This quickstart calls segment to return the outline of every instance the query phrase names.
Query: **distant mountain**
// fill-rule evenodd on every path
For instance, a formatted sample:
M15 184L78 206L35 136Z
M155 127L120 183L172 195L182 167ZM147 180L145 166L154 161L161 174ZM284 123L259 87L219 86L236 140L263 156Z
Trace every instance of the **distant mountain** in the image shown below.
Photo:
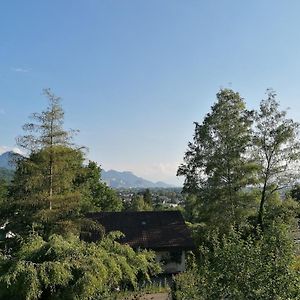
M14 152L10 151L3 153L0 156L0 179L5 179L3 180L11 181L13 177L15 169L14 159L19 155Z
M106 171L102 169L102 180L106 182L110 187L115 188L171 188L175 186L170 185L160 181L155 183L144 179L135 175L131 172L127 171L121 172L113 170ZM4 153L0 155L0 177L11 177L15 168L13 160L17 154L11 151Z
M0 168L11 170L15 170L15 166L13 161L15 157L20 155L12 151L7 151L9 152L4 152L4 153L0 155Z
M135 175L131 172L127 171L121 172L113 170L109 170L109 171L102 170L102 180L106 182L110 187L115 188L167 188L174 187L174 186L167 184L163 182L157 182L155 183L144 179Z

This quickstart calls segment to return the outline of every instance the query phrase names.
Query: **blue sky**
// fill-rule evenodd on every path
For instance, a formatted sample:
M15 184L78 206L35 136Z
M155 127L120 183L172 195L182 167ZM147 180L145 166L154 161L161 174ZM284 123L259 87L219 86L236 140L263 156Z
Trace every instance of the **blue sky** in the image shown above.
M76 142L89 148L88 158L95 160L106 169L129 170L150 180L163 180L176 185L183 181L175 177L176 170L193 135L193 122L202 120L215 100L215 95L220 87L229 87L241 93L250 108L256 108L270 86L278 92L282 108L291 107L289 115L300 122L300 1L254 0L250 1L230 0L193 1L159 0L144 1L136 0L76 0L21 1L11 0L0 2L0 146L2 150L15 146L15 137L22 133L21 126L28 121L29 113L41 111L47 104L40 91L49 86L55 93L63 98L63 106L66 112L66 128L80 129Z

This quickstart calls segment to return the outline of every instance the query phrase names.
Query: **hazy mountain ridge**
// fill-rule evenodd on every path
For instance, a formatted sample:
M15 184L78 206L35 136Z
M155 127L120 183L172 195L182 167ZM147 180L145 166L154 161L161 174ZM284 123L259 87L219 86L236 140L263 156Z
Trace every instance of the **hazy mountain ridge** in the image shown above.
M15 164L14 166L13 159L14 159L16 155L20 155L12 151L8 151L3 153L0 156L0 168L1 168L9 170L14 170L15 168Z
M174 186L160 181L158 182L153 182L142 178L135 175L131 172L127 171L119 172L120 171L110 170L108 171L102 170L102 177L101 175L102 180L106 182L110 187L115 188L167 188L174 187Z
M114 170L107 170L109 171L102 170L101 175L102 180L107 183L110 187L115 188L170 188L175 186L159 181L157 182L153 182L137 176L132 173L133 172L127 171L122 172ZM13 158L17 154L11 151L1 153L0 158L0 163L1 173L3 173L3 177L6 177L8 175L7 171L9 171L9 177L12 177L12 173L15 168L14 164L11 162Z

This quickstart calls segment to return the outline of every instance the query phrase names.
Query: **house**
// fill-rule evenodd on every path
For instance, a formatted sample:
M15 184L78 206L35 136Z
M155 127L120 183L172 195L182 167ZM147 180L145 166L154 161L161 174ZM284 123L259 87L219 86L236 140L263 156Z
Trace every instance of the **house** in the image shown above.
M146 249L155 251L158 260L162 265L164 273L177 273L185 270L185 259L186 251L191 250L195 248L190 232L185 223L181 213L178 211L143 211L139 212L104 212L90 213L88 217L100 223L104 228L106 233L113 231L121 231L126 235L118 241L121 243L127 244L136 250L141 249Z

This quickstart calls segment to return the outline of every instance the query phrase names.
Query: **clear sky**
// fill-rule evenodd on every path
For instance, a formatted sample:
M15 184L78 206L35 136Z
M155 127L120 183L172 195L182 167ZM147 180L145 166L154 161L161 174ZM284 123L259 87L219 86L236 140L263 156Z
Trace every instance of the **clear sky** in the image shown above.
M88 157L98 162L104 169L129 170L149 180L161 180L175 184L182 182L175 175L194 130L193 122L202 120L215 100L215 95L220 87L230 87L241 93L250 108L258 107L260 100L265 97L265 90L270 87L276 90L283 108L290 107L290 116L300 122L300 1L253 0L249 1L234 0L150 0L146 1L136 0L43 0L12 0L0 2L0 143L2 151L15 146L15 137L22 133L21 126L28 121L29 113L41 111L47 103L41 94L42 88L49 87L62 98L66 116L66 128L80 129L76 142L89 148Z

